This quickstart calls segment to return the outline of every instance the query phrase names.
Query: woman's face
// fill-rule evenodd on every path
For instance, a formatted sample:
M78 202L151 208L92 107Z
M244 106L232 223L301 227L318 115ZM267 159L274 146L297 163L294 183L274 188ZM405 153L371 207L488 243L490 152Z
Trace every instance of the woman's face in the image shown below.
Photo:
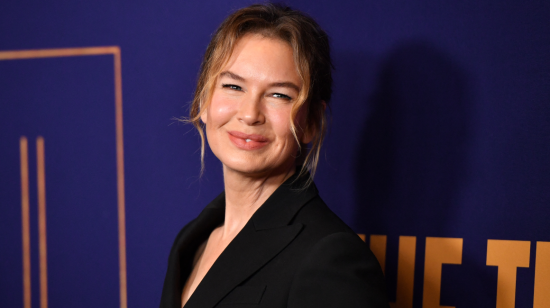
M213 152L220 160L226 169L249 175L267 175L286 172L294 167L298 145L291 131L291 109L298 96L302 83L295 66L292 48L284 41L253 34L247 34L238 41L228 62L217 79L211 100L201 118L206 125L206 132L209 145ZM304 127L305 117L302 112L298 112L296 123L298 137L303 144L311 141L301 133L299 127Z

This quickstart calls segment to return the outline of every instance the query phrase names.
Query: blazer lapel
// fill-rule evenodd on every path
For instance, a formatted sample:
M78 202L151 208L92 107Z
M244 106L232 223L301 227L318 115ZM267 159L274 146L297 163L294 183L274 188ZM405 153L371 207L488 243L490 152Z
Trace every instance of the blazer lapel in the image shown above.
M192 269L192 264L196 250L208 237L213 229L223 223L225 211L225 194L221 193L218 197L213 200L210 204L206 206L196 219L189 223L178 235L169 256L167 273L165 278L160 307L181 307L181 293L186 280Z
M187 302L184 308L206 308L213 307L232 290L273 258L291 242L299 233L303 226L299 224L290 224L292 219L302 206L317 195L317 191L313 183L306 191L300 189L304 183L304 179L300 180L293 176L277 189L256 212L241 231L218 258Z
M255 231L253 225L249 223L228 246L216 261L201 282L186 304L184 308L200 308L213 307L227 294L272 258L288 244L292 241L302 228L300 224L290 226L277 229Z

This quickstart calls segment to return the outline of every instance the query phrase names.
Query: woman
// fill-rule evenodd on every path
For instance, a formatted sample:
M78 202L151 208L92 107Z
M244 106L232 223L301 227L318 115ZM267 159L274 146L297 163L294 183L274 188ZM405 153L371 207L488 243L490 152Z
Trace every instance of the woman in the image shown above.
M321 200L312 181L325 131L325 110L330 98L332 81L328 37L315 21L299 12L280 6L268 4L250 6L234 13L225 20L214 35L205 55L189 119L199 130L204 145L203 125L210 148L223 164L225 191L210 203L198 217L180 231L171 250L160 307L339 307L387 307L382 273L376 259L364 243Z

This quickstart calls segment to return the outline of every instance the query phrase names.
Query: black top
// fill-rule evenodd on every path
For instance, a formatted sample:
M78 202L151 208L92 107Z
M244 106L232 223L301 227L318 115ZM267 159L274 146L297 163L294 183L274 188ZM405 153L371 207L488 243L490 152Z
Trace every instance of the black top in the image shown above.
M279 187L255 213L239 233L220 255L187 302L184 308L235 307L322 307L388 307L382 271L376 259L365 243L329 209L319 196L314 183L306 189L300 189L306 180L294 175ZM207 240L212 230L223 223L225 210L225 194L221 192L201 213L198 217L183 228L176 237L169 257L160 308L181 308L181 295L183 287L192 270L194 256L200 244Z

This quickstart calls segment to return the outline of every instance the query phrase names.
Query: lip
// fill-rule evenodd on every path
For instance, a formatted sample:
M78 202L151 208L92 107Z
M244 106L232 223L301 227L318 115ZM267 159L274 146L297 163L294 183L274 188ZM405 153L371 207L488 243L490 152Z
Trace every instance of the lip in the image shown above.
M233 144L239 148L245 150L256 150L262 148L269 143L269 139L261 135L253 134L247 134L237 131L228 131L228 135ZM249 140L248 142L245 140Z

